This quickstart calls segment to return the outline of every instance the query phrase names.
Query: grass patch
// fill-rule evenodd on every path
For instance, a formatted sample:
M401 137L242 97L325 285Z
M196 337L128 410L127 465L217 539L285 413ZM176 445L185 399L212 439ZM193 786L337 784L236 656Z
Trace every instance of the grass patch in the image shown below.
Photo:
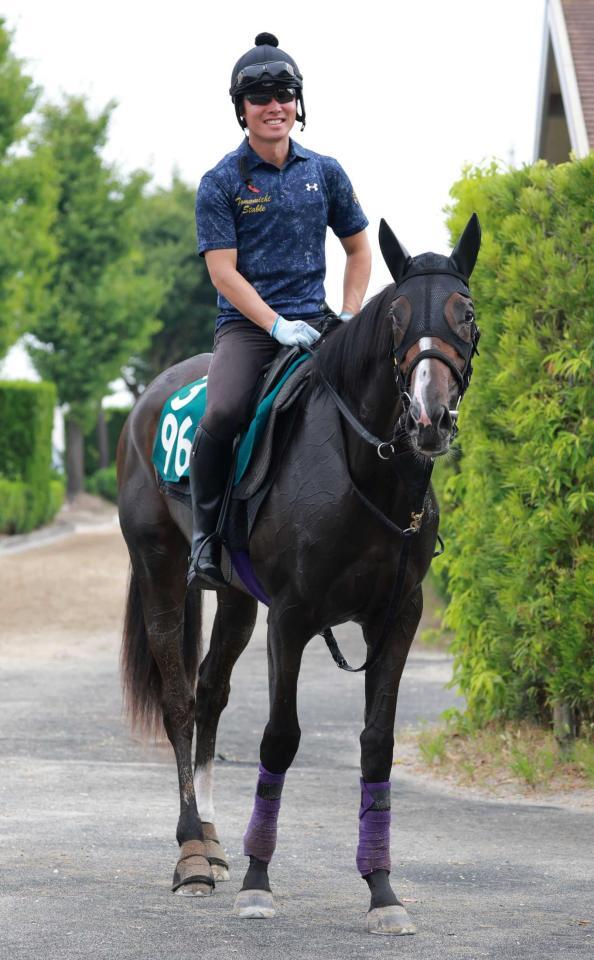
M431 732L433 731L425 731L419 735L418 743L419 749L425 762L429 765L441 764L446 758L446 752L447 748L446 739L446 733L443 731Z
M450 722L447 728L425 730L418 737L417 743L422 762L431 767L439 766L440 772L447 778L464 785L473 785L489 788L496 788L505 784L514 784L523 788L551 790L564 790L579 787L594 787L594 741L588 738L577 739L569 756L562 755L551 731L526 724L493 724L481 729L467 729L462 721L458 726Z

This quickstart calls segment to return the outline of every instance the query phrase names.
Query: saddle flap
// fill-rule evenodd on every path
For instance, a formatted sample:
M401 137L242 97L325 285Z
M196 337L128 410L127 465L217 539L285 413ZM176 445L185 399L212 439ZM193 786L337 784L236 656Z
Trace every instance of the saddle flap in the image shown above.
M286 347L280 349L275 358L264 368L262 381L256 396L253 408L254 414L259 405L274 388L293 364L301 355L301 351L300 347Z
M273 401L263 432L255 448L249 451L250 455L246 460L245 465L239 459L233 498L244 500L249 499L257 493L267 476L277 446L283 447L288 437L277 437L277 427L284 414L292 407L308 383L311 370L309 362L300 365L280 388Z

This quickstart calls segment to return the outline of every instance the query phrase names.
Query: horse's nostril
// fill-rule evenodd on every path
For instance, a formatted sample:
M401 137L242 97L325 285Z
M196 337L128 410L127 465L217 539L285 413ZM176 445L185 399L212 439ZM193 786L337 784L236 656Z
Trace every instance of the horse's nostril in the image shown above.
M411 433L418 430L419 426L418 417L412 404L407 413L406 418L406 423L405 425L408 432Z
M410 405L408 410L407 417L407 426L412 426L417 427L419 424L419 420L421 411L419 403L415 400L413 400Z
M436 425L437 430L448 433L452 430L452 419L449 410L446 406L443 406L441 414Z

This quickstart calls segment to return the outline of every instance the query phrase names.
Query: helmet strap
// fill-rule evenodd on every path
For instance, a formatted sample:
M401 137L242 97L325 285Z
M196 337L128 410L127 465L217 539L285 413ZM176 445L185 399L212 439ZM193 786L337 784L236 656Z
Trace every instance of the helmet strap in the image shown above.
M306 116L302 92L299 88L297 96L298 105L298 109L296 113L296 119L301 125L301 131L305 129Z
M238 122L243 131L245 131L248 125L242 115L243 97L238 96L233 98L236 116Z

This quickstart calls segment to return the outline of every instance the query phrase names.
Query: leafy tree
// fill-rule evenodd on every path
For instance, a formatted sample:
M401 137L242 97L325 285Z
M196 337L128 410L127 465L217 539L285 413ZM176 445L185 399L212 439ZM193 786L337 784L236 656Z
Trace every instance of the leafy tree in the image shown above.
M216 312L216 293L210 281L204 262L197 252L194 218L195 192L175 174L170 189L160 189L144 199L137 212L137 220L146 271L152 276L167 284L166 291L158 316L160 326L145 350L134 358L124 371L124 379L132 392L136 397L145 385L163 370L188 357L211 349Z
M27 130L23 120L35 105L38 93L31 80L23 71L23 64L10 52L11 37L0 17L0 357L25 331L30 320L38 313L43 303L43 293L55 253L55 246L50 230L55 213L56 185L50 157L47 150L39 150L31 155L15 155L14 146L24 149Z
M55 382L61 404L68 404L67 429L67 455L68 495L73 496L83 488L83 427L96 412L99 401L131 355L146 345L159 324L156 317L163 295L163 283L146 271L142 252L139 246L135 215L147 178L142 172L123 180L101 157L114 104L110 104L96 117L90 116L83 98L69 96L63 104L44 108L38 143L50 150L58 177L57 214L51 233L58 250L56 265L47 289L46 308L33 329L37 342L29 348L40 375Z

